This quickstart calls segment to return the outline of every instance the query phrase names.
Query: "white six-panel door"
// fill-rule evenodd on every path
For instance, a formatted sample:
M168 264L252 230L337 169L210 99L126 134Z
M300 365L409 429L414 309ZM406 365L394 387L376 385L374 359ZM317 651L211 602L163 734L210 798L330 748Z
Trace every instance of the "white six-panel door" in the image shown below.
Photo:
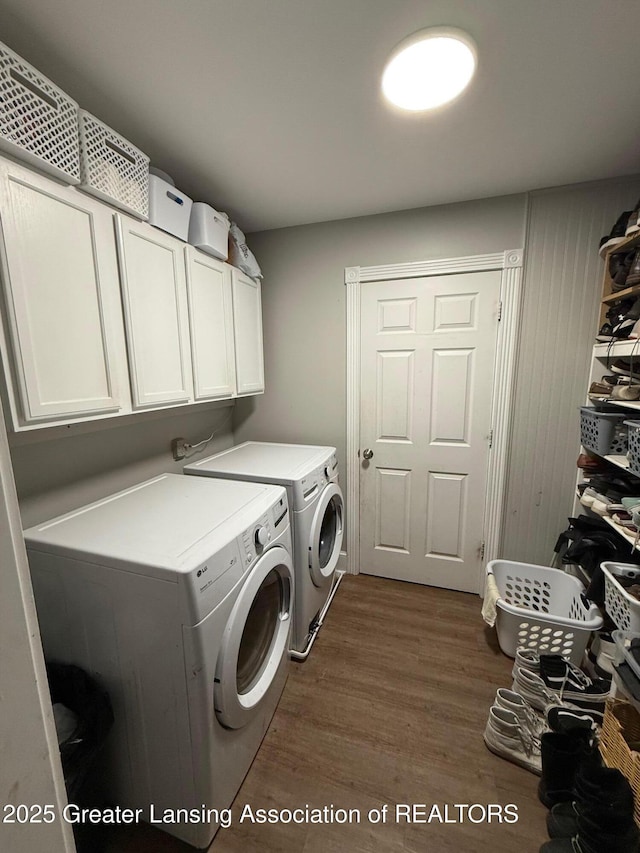
M461 590L476 591L480 565L491 420L491 406L501 273L497 270L366 284L361 292L360 570L366 573ZM373 453L368 461L362 457L364 449Z

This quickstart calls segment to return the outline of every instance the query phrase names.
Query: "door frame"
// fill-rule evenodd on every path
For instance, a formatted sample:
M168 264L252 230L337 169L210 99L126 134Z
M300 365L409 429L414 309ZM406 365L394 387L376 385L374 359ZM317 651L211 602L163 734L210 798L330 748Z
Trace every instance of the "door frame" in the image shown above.
M483 528L484 562L497 559L501 546L513 394L522 285L523 249L512 249L499 253L394 264L345 267L347 377L346 414L347 486L345 498L347 525L347 572L355 575L360 573L360 470L359 449L360 427L360 353L361 340L360 317L361 286L371 282L458 274L468 272L501 271L500 307L494 367L491 423L492 429L487 475L487 488ZM478 592L482 593L484 568L478 576Z
M45 837L48 853L76 853L71 825L59 817L68 802L49 688L20 516L2 404L0 399L0 558L2 565L2 579L0 585L0 641L3 651L3 666L0 675L0 689L3 695L3 739L8 739L11 732L11 745L0 769L0 789L5 803L51 803L58 818L48 826L44 823L6 824L0 832L3 840L10 847L20 839L22 849L43 849Z

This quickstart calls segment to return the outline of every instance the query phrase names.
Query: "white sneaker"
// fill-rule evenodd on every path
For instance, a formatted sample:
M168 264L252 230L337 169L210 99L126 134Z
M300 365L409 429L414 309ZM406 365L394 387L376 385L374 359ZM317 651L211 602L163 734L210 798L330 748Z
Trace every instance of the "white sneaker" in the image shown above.
M558 694L548 688L540 676L536 673L529 670L517 667L515 671L514 679L512 690L520 694L527 703L533 708L544 713L550 705L559 705L563 704Z
M514 664L512 671L512 676L515 680L516 671L518 668L525 669L539 674L540 667L539 652L533 649L525 648L517 648Z
M541 759L539 739L532 736L521 724L517 715L511 711L494 705L490 708L489 716L484 733L484 740L487 748L495 754L508 760L536 774L541 776Z
M505 688L499 688L496 693L494 705L513 712L518 718L522 726L529 731L532 736L539 738L542 733L550 730L544 718L533 709L520 694L512 690Z

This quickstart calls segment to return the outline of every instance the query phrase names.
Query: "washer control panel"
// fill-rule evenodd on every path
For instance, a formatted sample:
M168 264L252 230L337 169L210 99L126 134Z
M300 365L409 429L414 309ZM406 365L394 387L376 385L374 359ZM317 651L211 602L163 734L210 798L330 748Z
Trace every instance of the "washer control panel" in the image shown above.
M279 534L283 525L288 519L288 509L286 497L282 497L267 513L262 516L250 527L243 531L241 538L243 546L245 566L249 566Z

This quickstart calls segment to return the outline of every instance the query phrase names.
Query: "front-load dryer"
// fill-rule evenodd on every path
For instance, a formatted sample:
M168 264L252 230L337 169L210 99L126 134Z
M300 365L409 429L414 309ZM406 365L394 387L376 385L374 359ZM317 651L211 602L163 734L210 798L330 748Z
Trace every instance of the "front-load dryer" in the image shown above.
M290 527L286 493L283 487L166 474L25 531L25 535L45 655L49 659L79 665L105 686L111 698L116 720L106 746L104 776L109 800L200 849L209 844L248 771L278 703L287 675L293 584Z
M292 647L293 652L303 652L309 643L312 627L330 596L343 538L343 498L338 481L336 449L331 447L258 442L246 442L184 467L184 472L188 474L274 484L285 485L293 517L292 535L295 558L295 596Z

